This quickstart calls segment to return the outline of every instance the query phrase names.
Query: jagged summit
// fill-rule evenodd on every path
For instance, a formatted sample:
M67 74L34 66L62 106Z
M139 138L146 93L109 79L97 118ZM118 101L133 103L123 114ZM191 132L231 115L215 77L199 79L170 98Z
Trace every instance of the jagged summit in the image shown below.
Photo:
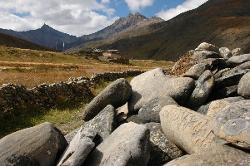
M49 24L44 23L42 27L38 29L45 30L52 30L57 31L55 29L48 25Z

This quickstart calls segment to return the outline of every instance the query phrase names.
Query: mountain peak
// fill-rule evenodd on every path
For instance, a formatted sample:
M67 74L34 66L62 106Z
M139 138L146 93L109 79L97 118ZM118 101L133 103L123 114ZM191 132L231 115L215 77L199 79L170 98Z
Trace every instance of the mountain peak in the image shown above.
M134 13L129 13L128 18L132 18L130 17L135 18L140 18L147 19L147 17L146 17L140 13L138 12Z
M53 28L48 25L45 23L44 23L42 27L40 29L46 30L53 29Z

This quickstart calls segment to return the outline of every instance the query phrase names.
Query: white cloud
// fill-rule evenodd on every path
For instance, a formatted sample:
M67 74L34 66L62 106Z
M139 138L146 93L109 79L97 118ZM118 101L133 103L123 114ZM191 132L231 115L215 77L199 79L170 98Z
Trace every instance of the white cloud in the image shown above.
M37 1L31 0L0 0L0 28L11 29L19 31L28 30L38 28L45 23L61 31L71 34L79 36L80 35L92 33L105 27L113 23L117 18L113 15L115 10L109 7L105 4L109 3L109 0L102 0L100 3L95 0L41 0ZM104 13L106 14L99 14Z
M101 0L101 3L105 4L110 3L110 0Z
M208 1L209 0L185 0L183 3L174 8L166 9L168 10L163 10L156 14L158 16L166 20L168 20L180 14L189 10L191 10L198 7Z
M137 11L145 7L147 7L153 5L154 1L155 0L125 0L125 2L126 2L128 6L131 11Z

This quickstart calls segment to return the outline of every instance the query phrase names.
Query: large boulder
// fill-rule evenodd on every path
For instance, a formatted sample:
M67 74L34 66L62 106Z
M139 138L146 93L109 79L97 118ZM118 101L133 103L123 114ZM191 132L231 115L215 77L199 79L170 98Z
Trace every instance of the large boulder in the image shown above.
M142 106L138 113L138 117L145 123L152 122L160 122L160 118L159 114L162 108L167 105L178 105L175 101L175 100L168 96L166 97L162 97L153 99L149 101L149 102Z
M1 165L16 165L21 166L34 165L47 166L51 166L55 165L58 159L63 152L67 146L67 142L61 132L50 123L44 123L39 125L29 128L21 130L6 136L0 140L0 161Z
M220 54L223 58L227 59L233 56L232 55L232 54L229 48L225 47L221 47L219 50Z
M98 146L96 148L90 155L86 161L85 165L98 166L100 165L105 166L122 166L133 165L144 166L148 163L150 155L149 135L149 131L145 125L140 125L130 122L122 125L118 128L102 143Z
M146 125L147 127L150 131L150 140L151 146L150 159L148 165L156 166L161 165L176 158L180 157L185 153L181 150L175 145L167 139L163 132L159 123L147 123Z
M97 115L100 111L108 105L110 104L116 108L121 106L125 104L127 102L131 95L132 89L131 91L131 87L126 79L125 79L122 78L115 81L108 86L98 95L88 104L84 111L83 117L85 121L87 121L91 119Z
M232 57L227 60L227 63L236 66L234 65L238 65L248 61L250 61L250 54L242 54L244 55L234 56Z
M83 165L84 162L88 155L92 150L94 148L95 144L93 141L96 135L95 131L89 131L79 130L75 136L70 143L68 147L64 153L57 166L79 166Z
M249 72L243 76L240 81L238 85L238 94L244 97L245 98L250 99L250 72Z
M250 149L250 100L243 100L236 102L226 107L218 112L217 113L214 119L214 123L215 125L213 129L214 133L219 137L225 140L230 143L243 148Z
M222 148L218 149L211 149L208 151L200 153L190 155L186 155L170 162L164 165L165 166L217 166L221 165L230 166L243 165L241 166L249 165L250 161L250 155L244 152L230 147L224 146Z
M193 90L194 86L194 80L190 78L184 77L174 77L167 75L165 75L162 69L158 68L144 73L132 79L130 84L131 84L133 92L131 98L128 103L129 109L133 112L137 112L144 105L153 99L157 98L158 97L164 97L169 96L171 97L178 102L182 102L185 101Z
M199 51L203 51L201 50L206 51L211 51L219 53L217 52L219 52L219 48L214 45L210 44L206 42L203 42L194 50Z
M210 73L212 72L208 70L204 72L196 82L196 86L189 99L188 105L189 104L192 108L196 108L204 104L207 100L211 92L214 85L214 78L212 73Z
M174 105L169 105L164 107L160 113L161 124L163 131L169 140L184 150L189 154L202 152L202 151L219 146L216 142L216 136L211 132L213 125L209 118L203 115L183 107L179 107Z

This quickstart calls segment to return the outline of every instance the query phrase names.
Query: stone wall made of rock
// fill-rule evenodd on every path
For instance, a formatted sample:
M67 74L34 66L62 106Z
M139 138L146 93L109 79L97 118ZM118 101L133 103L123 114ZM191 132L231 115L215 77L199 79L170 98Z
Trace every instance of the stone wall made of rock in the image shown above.
M93 75L90 79L86 77L70 78L69 81L51 84L43 84L33 88L29 89L25 87L20 85L6 84L0 87L0 117L7 115L17 114L21 112L45 109L61 107L63 105L69 104L73 104L84 101L88 101L94 97L89 87L92 85L98 84L102 81L111 81L115 80L119 78L135 76L141 74L143 71L134 71L130 71L118 72L109 72L97 74Z
M136 76L146 71L136 70L127 70L129 71L119 72L107 72L103 73L95 74L90 78L90 82L93 84L97 84L101 82L102 81L113 81L120 78L124 78Z
M6 115L15 113L19 113L25 111L41 109L46 109L60 106L66 103L73 103L83 101L88 101L93 98L93 94L88 86L88 80L83 78L76 81L70 81L51 84L47 85L48 84L43 84L33 88L29 89L23 86L10 84L6 84L0 87L0 115Z

